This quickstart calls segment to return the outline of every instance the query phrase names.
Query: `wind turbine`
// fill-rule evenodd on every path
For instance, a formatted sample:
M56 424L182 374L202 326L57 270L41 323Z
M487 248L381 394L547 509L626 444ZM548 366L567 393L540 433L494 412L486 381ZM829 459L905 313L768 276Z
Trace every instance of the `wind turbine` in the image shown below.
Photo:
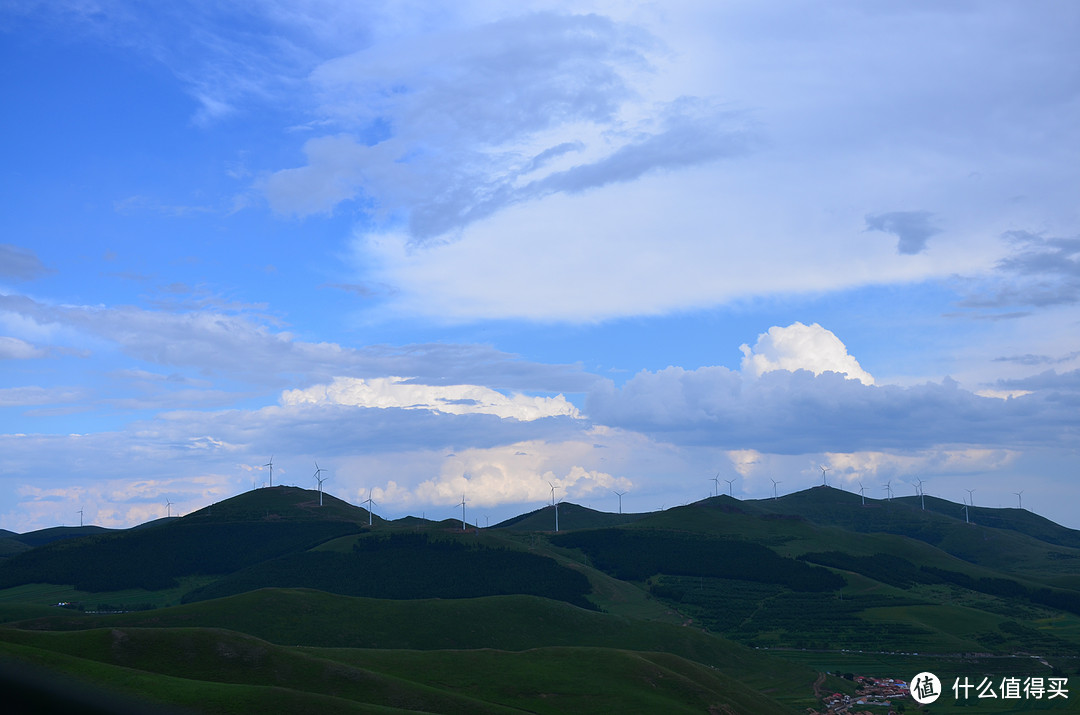
M884 488L887 492L887 497L888 501L891 501L892 494L891 485L891 480L889 480Z
M718 496L719 472L715 476L709 480L714 481L714 496Z
M269 486L272 487L273 485L272 479L273 463L273 456L271 456L270 461L266 464L262 466L269 468Z
M729 480L723 480L728 483L729 487L729 496L733 498L732 488L733 482L736 480L733 479Z
M84 526L83 525L83 513L84 515L83 509L79 509L77 513L79 513L80 517L80 527Z
M614 494L615 492L618 496L619 500L619 512L618 512L621 516L622 512L622 508L621 499L623 495L627 493L628 492L619 492L615 491Z
M965 523L970 523L969 518L968 506L965 502L962 508L964 512L965 516Z
M917 483L917 492L920 497L921 510L925 510L925 493L923 487L924 481L918 478Z
M558 506L561 502L561 498L559 501L553 504L554 508L555 520L555 533L558 533L559 529L558 514Z
M773 490L774 494L773 499L776 500L777 498L777 485L783 482L781 482L774 479L770 478L773 484Z
M826 473L826 472L830 469L822 465L819 465L819 469L820 468L822 472L823 482L823 486L827 486Z
M460 504L462 508L462 530L465 531L466 529L466 523L465 519L466 511L466 502L465 495L463 492L462 496L462 500Z
M555 503L555 491L556 487L550 482L549 481L549 485L551 488L551 495L552 505L556 504Z
M323 506L323 493L322 486L324 481L328 479L328 477L323 479L320 475L323 470L319 467L316 460L315 462L316 470L314 474L315 479L318 481L319 497L319 507Z
M171 503L172 502L167 499L167 517L171 517Z
M970 502L970 506L974 506L973 494L975 490L976 489L968 489L964 491L968 491Z
M361 503L365 503L365 501L368 505L369 519L369 526L372 526L372 512L371 508L373 504L378 504L373 501L371 494L371 490L369 490L369 495L368 499L361 502Z
M1019 491L1021 492L1015 492L1014 494L1019 497L1018 498L1018 508L1022 509L1022 498L1023 490Z
M863 485L860 480L859 484L860 488L860 494L862 498L862 506L865 506L865 490Z

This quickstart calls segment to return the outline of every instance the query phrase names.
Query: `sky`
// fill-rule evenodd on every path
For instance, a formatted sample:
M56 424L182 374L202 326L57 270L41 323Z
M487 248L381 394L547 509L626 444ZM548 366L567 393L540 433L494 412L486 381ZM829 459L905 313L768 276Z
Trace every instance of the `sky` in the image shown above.
M977 1L457 2L310 0L151 4L118 0L2 0L0 27L0 528L18 532L83 522L118 528L193 510L271 482L315 489L317 465L327 492L384 516L459 517L483 526L561 499L610 512L649 512L728 492L739 499L762 499L827 483L875 499L924 493L987 507L1019 507L1080 529L1080 31L1080 5L1070 0Z

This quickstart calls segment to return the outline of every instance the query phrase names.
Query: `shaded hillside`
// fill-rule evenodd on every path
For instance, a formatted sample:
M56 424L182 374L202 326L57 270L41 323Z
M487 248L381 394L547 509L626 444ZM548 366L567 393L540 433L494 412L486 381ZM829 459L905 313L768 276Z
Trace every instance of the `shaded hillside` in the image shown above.
M323 550L294 553L251 566L191 592L184 597L185 602L226 596L266 587L308 587L342 595L403 599L430 598L459 598L511 594L528 594L565 601L586 608L594 607L585 597L590 591L588 580L578 572L558 565L553 559L524 551L493 548L451 540L430 540L426 534L391 533L383 537L357 540L350 553Z
M0 558L4 558L29 550L31 547L17 540L8 538L0 538Z
M786 514L801 517L816 523L837 526L862 533L881 532L901 534L932 543L939 541L944 530L958 523L965 523L963 505L928 495L922 499L916 496L897 497L890 500L866 498L864 503L860 494L827 487L815 487L774 499L734 501L741 510L752 513ZM974 506L968 508L968 521L977 525L1014 532L1048 544L1080 549L1080 531L1067 528L1025 510L1006 508L998 509Z
M832 591L845 586L845 579L825 569L809 566L797 560L783 557L766 547L752 542L713 538L675 532L643 530L600 529L555 535L550 538L555 545L580 549L590 556L597 567L622 580L642 581L656 574L732 578L753 582L777 584L798 591Z
M70 584L83 591L99 592L138 588L154 590L174 587L178 577L196 574L227 574L267 559L307 549L329 539L358 531L358 526L348 522L318 522L193 523L182 520L162 527L83 537L54 542L10 557L0 564L0 589L31 583Z

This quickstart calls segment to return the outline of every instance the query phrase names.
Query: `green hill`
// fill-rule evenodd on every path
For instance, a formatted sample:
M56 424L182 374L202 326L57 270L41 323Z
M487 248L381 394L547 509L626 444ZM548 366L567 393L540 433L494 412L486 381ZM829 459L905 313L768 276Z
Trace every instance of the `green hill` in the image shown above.
M930 497L878 500L822 486L776 499L740 501L723 495L656 513L617 515L560 503L558 534L552 505L484 529L408 517L388 522L330 495L288 486L249 491L185 516L120 531L100 531L30 547L8 537L9 554L0 563L0 646L10 657L115 685L134 667L141 695L187 706L178 683L189 677L205 711L225 711L226 693L247 705L278 712L270 682L295 709L378 712L406 706L499 712L607 711L600 704L633 711L632 700L608 695L623 686L651 710L768 711L780 702L790 709L813 707L814 672L792 662L852 662L853 654L875 659L875 673L895 666L905 678L918 650L919 668L994 672L1009 664L970 654L1028 655L1025 667L1080 673L1080 553L1074 532L1017 509L971 508L969 524L957 504ZM69 632L120 632L146 648L188 649L203 671L166 659L142 667L104 651L105 636ZM252 653L263 653L284 672L325 669L373 684L374 699L338 685L311 686L302 679L274 681ZM40 605L70 600L148 608L182 600L186 605L117 615L85 614ZM241 673L215 661L218 648L249 660ZM591 700L584 683L593 670L598 684Z
M568 502L561 502L558 507L559 531L599 528L631 523L648 515L646 514L614 514L595 510ZM509 519L492 526L493 529L506 529L520 531L555 531L555 507L550 505Z
M116 533L123 530L108 529L93 525L75 527L53 527L15 535L9 537L30 547L35 547L61 540L76 538L89 535Z
M320 507L318 491L286 486L279 486L253 490L203 508L183 517L182 522L209 522L214 523L264 521L274 522L289 521L342 521L365 526L369 520L368 510L350 504L328 493L323 493ZM372 513L371 520L373 525L386 523L384 519Z

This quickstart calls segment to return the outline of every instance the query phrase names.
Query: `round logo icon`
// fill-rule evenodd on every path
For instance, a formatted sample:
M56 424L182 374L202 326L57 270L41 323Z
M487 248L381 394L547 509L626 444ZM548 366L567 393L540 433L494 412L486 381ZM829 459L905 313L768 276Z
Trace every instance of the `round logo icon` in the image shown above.
M912 679L910 686L910 693L917 703L922 704L929 704L935 702L941 694L941 683L937 676L930 672L921 672Z

